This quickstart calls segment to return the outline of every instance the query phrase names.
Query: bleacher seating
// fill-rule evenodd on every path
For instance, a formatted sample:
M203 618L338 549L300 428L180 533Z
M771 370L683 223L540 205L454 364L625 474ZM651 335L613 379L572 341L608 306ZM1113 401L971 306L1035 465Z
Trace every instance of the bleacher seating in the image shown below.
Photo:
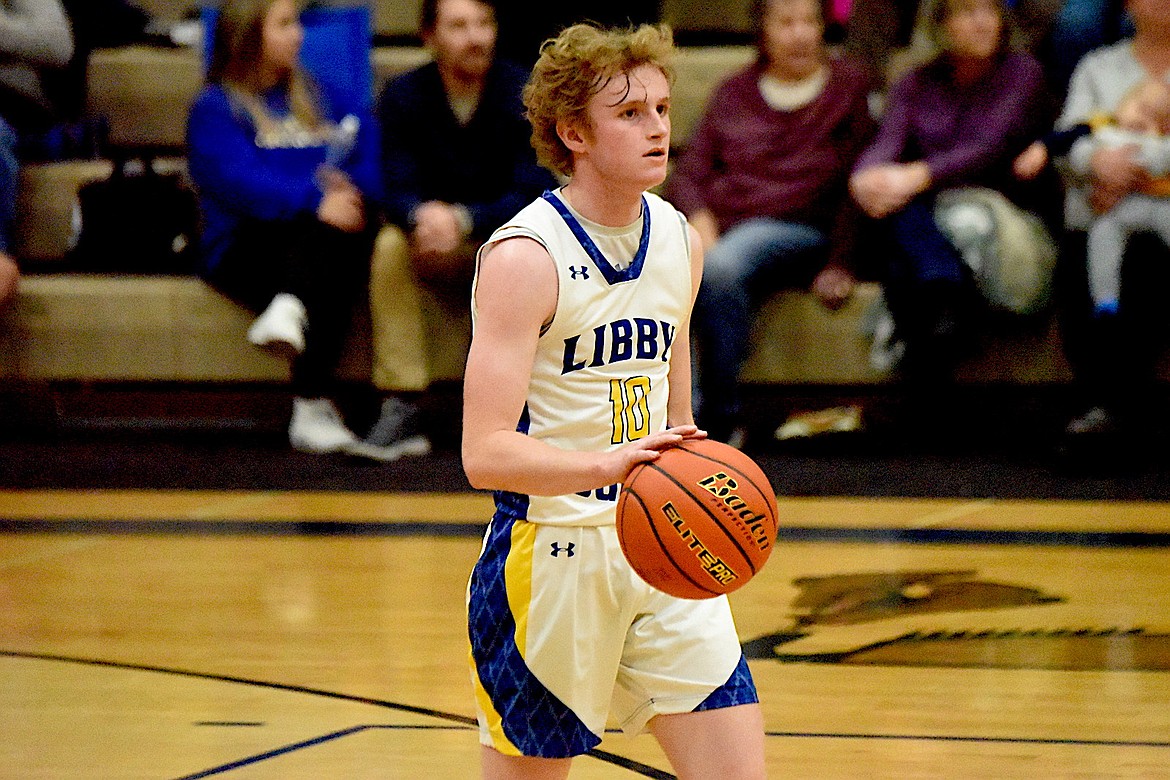
M59 272L51 267L66 253L72 229L73 206L79 186L108 175L111 163L99 160L27 166L22 177L18 254L37 269L24 277L18 298L0 322L0 379L50 381L284 381L287 365L250 346L244 337L251 316L194 277ZM844 310L828 313L805 291L782 291L770 297L761 310L743 379L760 383L872 384L890 380L890 374L872 369L868 359L869 342L861 326L867 306L878 294L877 284L865 283ZM90 61L88 110L108 121L111 142L119 146L169 149L171 164L181 166L182 137L187 107L201 85L200 58L194 50L136 46L95 52ZM969 381L1051 382L1070 378L1053 328L1047 327L992 345L960 372ZM683 145L714 85L754 56L750 45L682 47L672 105L675 147ZM440 311L431 311L435 379L459 379L467 336ZM376 87L391 75L426 60L425 50L411 45L378 45L372 53ZM382 3L375 17L380 31L398 36L414 27L416 3ZM369 375L369 344L357 324L342 371L352 377ZM181 18L194 3L154 1L144 4L161 17Z
M26 166L22 171L16 253L37 271L24 274L17 300L0 324L0 378L46 380L171 380L182 381L283 380L287 375L287 364L249 346L244 337L252 316L192 276L142 276L116 273L93 274L53 268L64 261L74 230L74 205L81 185L110 175L110 161L88 160ZM94 52L89 65L89 112L109 124L111 144L120 149L142 148L170 153L160 164L180 168L186 111L202 83L200 57L194 50L133 46ZM416 47L382 47L371 57L378 85L393 74L425 61L426 51ZM369 372L369 345L365 339L354 338L342 369L350 377ZM451 361L436 357L436 373L441 377L452 375Z

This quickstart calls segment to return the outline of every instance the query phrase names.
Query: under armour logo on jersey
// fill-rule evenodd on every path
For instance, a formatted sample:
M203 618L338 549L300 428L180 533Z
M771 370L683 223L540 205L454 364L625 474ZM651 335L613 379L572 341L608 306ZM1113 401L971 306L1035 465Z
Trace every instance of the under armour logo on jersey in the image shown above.
M574 266L568 266L571 274L571 279L580 279L589 279L588 266L582 266L578 267Z
M551 545L551 557L559 557L559 554L563 552L567 554L567 557L573 557L575 554L575 543L570 542L570 543L563 547L558 543L554 541Z

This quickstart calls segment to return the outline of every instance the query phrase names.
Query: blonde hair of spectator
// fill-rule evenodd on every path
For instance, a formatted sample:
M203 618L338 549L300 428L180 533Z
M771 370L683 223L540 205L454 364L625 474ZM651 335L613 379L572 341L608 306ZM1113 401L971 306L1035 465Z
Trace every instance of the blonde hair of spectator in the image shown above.
M219 8L207 78L209 83L221 84L248 113L255 127L262 132L272 129L277 123L260 98L264 87L260 82L260 64L263 54L263 26L269 10L276 0L225 0ZM305 128L318 131L326 122L319 108L312 82L302 68L296 67L286 83L290 112ZM298 10L305 4L301 0L293 0Z
M603 29L591 24L577 24L567 28L558 36L542 44L541 53L523 92L523 100L532 130L531 142L541 164L562 175L572 175L573 156L557 134L557 123L564 122L587 128L588 122L586 110L590 97L601 91L610 81L647 64L660 69L671 84L674 80L673 60L674 52L672 32L667 25L648 25L618 29Z

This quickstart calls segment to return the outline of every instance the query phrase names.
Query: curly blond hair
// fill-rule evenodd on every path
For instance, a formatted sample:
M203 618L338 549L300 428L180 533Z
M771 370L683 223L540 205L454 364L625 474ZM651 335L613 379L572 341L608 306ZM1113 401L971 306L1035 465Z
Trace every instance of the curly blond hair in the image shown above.
M532 130L531 142L541 164L562 175L571 175L573 168L573 155L557 135L557 123L562 121L588 127L587 107L590 98L605 88L612 79L647 64L660 69L671 84L674 79L673 60L674 48L671 30L667 25L642 25L635 28L603 29L590 24L577 24L567 28L558 36L545 42L523 93L523 101Z

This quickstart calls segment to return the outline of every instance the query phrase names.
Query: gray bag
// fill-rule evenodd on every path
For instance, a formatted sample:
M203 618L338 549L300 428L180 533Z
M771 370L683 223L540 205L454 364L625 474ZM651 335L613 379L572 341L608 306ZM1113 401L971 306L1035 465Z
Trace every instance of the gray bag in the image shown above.
M999 192L988 188L969 187L944 190L936 198L935 219L941 230L960 253L971 271L982 294L994 307L1024 315L1036 314L1047 307L1057 252L1055 244L1039 218L1017 206Z

